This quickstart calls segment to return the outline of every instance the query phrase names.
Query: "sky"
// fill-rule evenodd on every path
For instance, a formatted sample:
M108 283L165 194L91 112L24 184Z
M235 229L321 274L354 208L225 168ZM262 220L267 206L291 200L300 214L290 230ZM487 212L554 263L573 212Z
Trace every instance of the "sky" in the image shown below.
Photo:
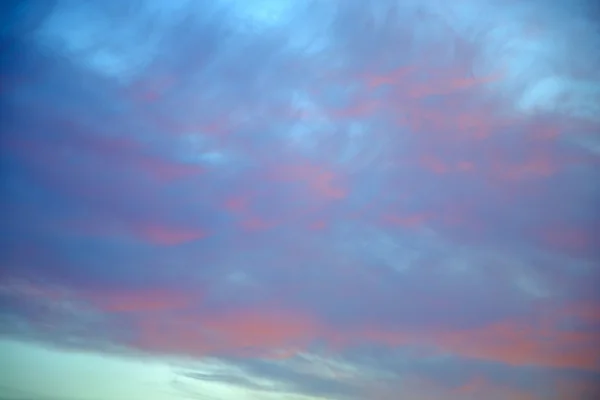
M593 0L170 0L138 1L13 0L1 2L0 28L0 400L591 400L600 398L600 27L600 9Z

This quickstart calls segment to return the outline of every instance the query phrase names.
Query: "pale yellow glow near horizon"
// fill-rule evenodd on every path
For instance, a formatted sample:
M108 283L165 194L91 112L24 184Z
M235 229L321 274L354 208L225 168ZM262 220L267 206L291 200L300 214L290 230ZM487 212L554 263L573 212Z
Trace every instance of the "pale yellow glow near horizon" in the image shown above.
M115 355L86 352L70 351L12 339L0 339L0 391L8 391L18 393L35 395L39 400L60 398L66 400L178 400L194 398L172 387L172 383L176 377L173 367L166 360L145 358L140 359L120 357ZM312 397L264 393L221 383L188 381L185 385L202 399L219 400L256 400L260 399L299 400L318 400Z

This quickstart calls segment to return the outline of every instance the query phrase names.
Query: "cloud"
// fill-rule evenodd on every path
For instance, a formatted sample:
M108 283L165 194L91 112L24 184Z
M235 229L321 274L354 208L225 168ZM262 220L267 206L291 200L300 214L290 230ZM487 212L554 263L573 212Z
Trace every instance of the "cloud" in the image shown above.
M77 4L63 0L9 7L0 40L4 61L0 67L2 123L0 138L0 284L2 332L7 337L112 357L122 356L192 364L160 387L172 396L235 398L269 397L354 399L437 398L544 399L593 396L600 367L598 347L598 201L597 112L599 60L593 51L598 43L592 2L460 2L414 1L242 2L232 0L151 4L112 1Z

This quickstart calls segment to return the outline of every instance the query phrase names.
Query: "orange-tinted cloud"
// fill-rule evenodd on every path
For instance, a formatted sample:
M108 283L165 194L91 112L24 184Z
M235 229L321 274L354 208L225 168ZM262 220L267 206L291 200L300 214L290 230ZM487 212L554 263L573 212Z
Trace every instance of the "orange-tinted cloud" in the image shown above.
M344 198L348 192L340 185L340 178L336 173L321 166L315 165L306 164L302 165L296 165L282 166L272 175L275 180L290 181L299 181L304 182L313 194L321 198L335 200Z
M588 370L600 370L600 351L598 333L589 332L563 332L556 328L552 330L544 330L530 325L507 321L474 330L439 333L434 335L432 344L444 351L449 351L460 356L499 362L511 365L533 365L560 368L572 368Z
M140 334L141 346L160 351L172 351L197 355L206 353L225 352L244 355L249 349L260 354L269 354L275 351L303 348L315 340L320 340L338 351L364 343L374 343L389 346L417 346L464 358L492 361L513 366L535 366L551 368L568 368L591 371L600 371L600 339L597 332L565 330L555 323L549 324L506 320L478 328L428 331L410 330L389 330L372 327L347 327L342 329L310 316L306 313L266 308L247 308L213 315L191 314L144 320Z
M515 366L536 366L554 368L569 368L600 372L600 335L598 331L580 330L566 330L558 324L564 316L583 317L583 321L597 318L596 312L591 310L591 306L581 306L579 314L557 313L549 323L537 324L532 321L502 321L479 328L464 330L442 330L417 332L367 329L343 332L332 332L329 337L342 348L364 340L394 346L414 345L430 347L438 350L443 353L448 353L463 357L497 362Z
M373 89L383 85L393 85L397 84L402 83L404 78L415 70L416 66L404 66L406 67L401 67L387 74L369 75L366 78L368 88Z
M198 228L184 227L157 221L119 223L114 221L96 221L75 220L71 221L67 221L63 224L67 229L79 233L77 234L93 237L119 237L123 235L132 236L137 239L150 244L164 246L173 246L186 243L205 238L209 235L205 230Z
M141 224L133 226L132 229L133 234L144 241L152 244L170 246L178 245L202 239L208 235L206 231L198 228L188 228L149 223L151 224Z
M508 162L496 162L494 166L493 174L502 179L514 181L535 178L542 178L551 176L559 170L563 165L550 157L539 154L532 157L521 162L510 163Z
M415 85L409 90L409 95L414 98L421 98L436 95L447 95L461 90L465 90L480 85L496 81L502 78L500 74L480 78L462 77L458 74L454 77L449 76L446 80L441 80L437 82L420 85Z
M307 346L311 340L319 336L319 328L313 319L300 313L283 312L264 309L250 309L246 310L224 312L218 315L183 315L171 318L147 318L141 321L138 346L156 351L163 351L198 356L223 353L241 355L275 356L279 357L283 354L290 354Z

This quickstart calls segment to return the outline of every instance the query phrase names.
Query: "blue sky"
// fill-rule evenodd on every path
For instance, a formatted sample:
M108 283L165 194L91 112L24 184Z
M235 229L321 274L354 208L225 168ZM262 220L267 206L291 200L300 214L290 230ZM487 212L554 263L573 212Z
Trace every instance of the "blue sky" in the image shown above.
M600 309L599 284L600 40L597 6L591 1L498 1L300 0L94 1L47 0L3 2L0 44L1 169L0 220L0 365L9 373L0 377L0 400L176 400L180 399L255 400L435 400L589 400L600 395Z

